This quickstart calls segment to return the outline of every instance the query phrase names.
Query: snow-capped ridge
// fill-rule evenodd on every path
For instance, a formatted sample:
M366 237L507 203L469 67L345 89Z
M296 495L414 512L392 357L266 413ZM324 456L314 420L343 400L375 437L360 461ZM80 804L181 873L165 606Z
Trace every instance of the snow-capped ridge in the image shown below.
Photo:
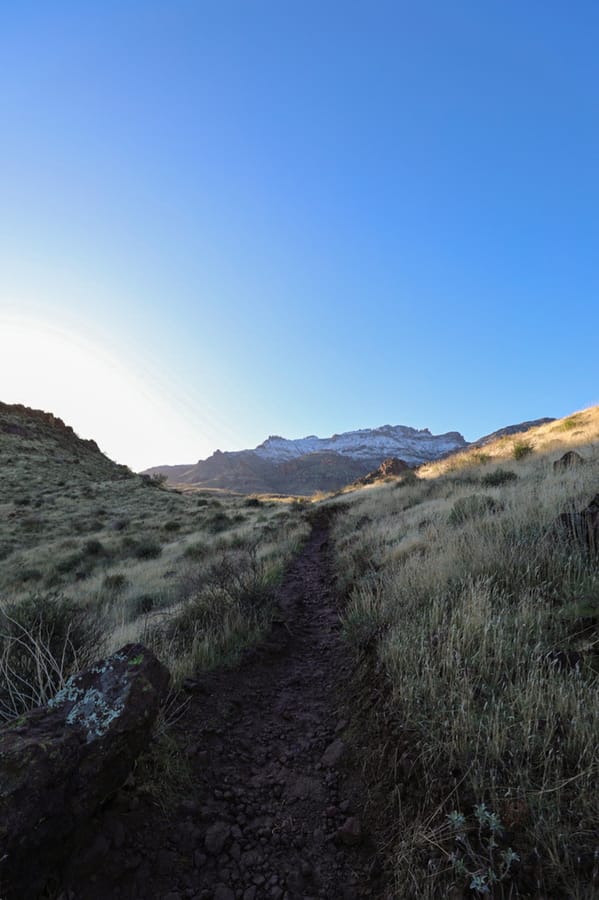
M433 435L428 428L416 429L408 426L387 424L373 429L361 429L332 435L328 438L319 438L314 435L298 439L287 439L274 434L255 448L254 453L262 459L274 462L283 462L314 453L331 452L357 460L390 457L399 457L414 465L443 456L447 453L466 447L467 443L459 432L452 432L441 435Z

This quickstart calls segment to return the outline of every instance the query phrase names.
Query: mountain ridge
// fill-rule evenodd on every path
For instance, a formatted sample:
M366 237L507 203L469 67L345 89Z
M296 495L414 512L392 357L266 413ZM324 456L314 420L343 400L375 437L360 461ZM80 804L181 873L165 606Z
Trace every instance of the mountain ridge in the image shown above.
M145 470L144 474L165 476L170 484L186 484L213 489L235 490L243 493L262 492L306 494L321 490L336 490L376 470L386 458L400 459L413 468L468 448L478 442L468 442L458 430L435 435L427 428L419 429L404 425L383 425L376 428L355 430L320 438L315 435L297 439L287 439L278 435L271 435L255 448L236 451L215 451L211 456L192 464L154 466ZM502 428L501 433L515 433L552 420L545 418ZM485 441L500 434L496 431L492 436L479 439Z

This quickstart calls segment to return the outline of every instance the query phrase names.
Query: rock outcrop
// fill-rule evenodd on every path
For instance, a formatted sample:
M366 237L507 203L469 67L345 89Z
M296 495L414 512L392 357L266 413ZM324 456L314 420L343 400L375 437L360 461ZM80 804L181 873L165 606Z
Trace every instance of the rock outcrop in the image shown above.
M575 542L594 554L599 554L599 494L597 494L586 508L579 512L562 513L555 522L554 531L563 539Z
M0 731L0 896L5 900L38 896L50 876L76 848L78 835L85 832L86 823L103 802L122 786L139 754L147 745L153 723L168 688L169 674L165 667L143 645L131 644L84 672L70 679L65 686L48 704L6 724Z
M414 477L412 468L403 460L393 457L385 459L377 469L356 480L355 484L362 485L372 484L390 477L397 477L405 475L410 471Z
M564 471L570 468L584 465L584 460L582 456L575 451L569 451L553 462L553 470L556 472Z

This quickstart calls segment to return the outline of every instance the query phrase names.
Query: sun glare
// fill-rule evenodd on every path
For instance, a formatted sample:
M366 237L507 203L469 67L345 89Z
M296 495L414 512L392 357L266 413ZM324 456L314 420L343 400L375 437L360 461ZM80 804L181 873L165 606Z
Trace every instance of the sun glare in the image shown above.
M3 402L22 404L54 413L72 426L81 437L94 438L108 455L137 469L168 461L191 462L198 458L199 435L186 428L169 403L144 377L122 363L115 352L79 333L42 322L0 315L0 382Z

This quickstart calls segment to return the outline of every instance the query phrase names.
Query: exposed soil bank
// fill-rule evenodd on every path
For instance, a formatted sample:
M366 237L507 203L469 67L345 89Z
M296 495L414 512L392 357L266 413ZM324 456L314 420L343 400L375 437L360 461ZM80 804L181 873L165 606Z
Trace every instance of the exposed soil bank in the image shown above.
M65 878L64 900L98 900L102 898L158 900L286 900L382 898L386 896L374 849L373 831L364 814L365 788L359 777L360 766L343 739L347 726L346 687L352 671L351 655L342 640L328 550L326 520L321 520L278 591L279 612L266 644L247 653L240 668L204 675L188 685L190 704L175 728L176 737L188 760L193 775L188 795L173 815L166 815L135 786L121 792L97 824L96 836Z

